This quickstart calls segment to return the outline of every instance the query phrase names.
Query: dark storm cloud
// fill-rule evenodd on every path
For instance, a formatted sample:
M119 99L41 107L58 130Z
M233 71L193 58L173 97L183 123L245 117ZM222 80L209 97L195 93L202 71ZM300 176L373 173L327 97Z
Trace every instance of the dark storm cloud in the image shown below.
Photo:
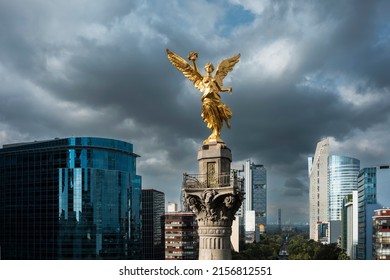
M222 137L232 150L234 162L249 159L266 166L268 173L270 220L282 204L291 221L307 221L307 209L301 205L307 205L307 155L314 153L316 142L323 136L332 136L339 151L347 150L353 156L366 158L368 162L385 160L389 155L385 147L390 138L383 131L388 129L390 106L389 96L390 30L388 19L390 5L388 1L258 1L232 0L230 4L222 2L192 1L83 1L9 1L0 3L0 143L80 135L110 137L132 142L136 153L140 154L138 173L143 176L144 187L153 187L165 191L168 200L178 199L182 172L197 172L196 152L198 146L209 132L201 118L201 95L167 59L164 49L168 48L184 57L191 51L199 51L199 67L203 72L203 65L210 61L216 66L221 60L241 52L240 62L224 81L224 85L233 87L233 95L222 93L223 100L233 110L232 129L223 128ZM375 139L375 149L366 144L367 138ZM229 15L238 17L229 22ZM238 20L247 14L248 18Z

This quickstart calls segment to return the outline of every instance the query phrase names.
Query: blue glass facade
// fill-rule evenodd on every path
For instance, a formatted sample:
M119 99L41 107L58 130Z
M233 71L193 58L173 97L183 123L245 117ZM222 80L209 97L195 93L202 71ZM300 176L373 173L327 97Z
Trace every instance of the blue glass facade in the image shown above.
M360 168L360 161L354 158L343 156L338 156L332 155L328 157L328 183L327 181L328 189L328 213L329 229L330 233L328 237L328 242L333 243L338 242L342 234L342 227L341 220L344 197L353 192L351 191L357 190L357 180Z
M369 260L373 259L373 230L372 221L375 210L383 208L390 207L390 165L379 165L379 166L364 168L360 171L358 179L358 245L357 258L363 260Z
M141 188L141 177L136 174L136 154L134 154L132 144L112 139L85 137L74 137L62 139L7 145L0 150L0 246L3 259L124 259L139 258L141 254L141 218L140 214Z
M329 212L329 221L341 221L341 211L343 204L343 198L354 190L357 190L357 180L360 168L360 162L358 159L342 156L337 156L333 155L328 157L328 190Z

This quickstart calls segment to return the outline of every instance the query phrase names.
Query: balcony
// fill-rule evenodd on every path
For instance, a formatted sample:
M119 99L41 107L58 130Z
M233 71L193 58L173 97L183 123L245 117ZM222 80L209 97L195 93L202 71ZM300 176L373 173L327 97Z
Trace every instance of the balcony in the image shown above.
M234 170L230 173L224 173L220 175L198 174L191 174L183 173L183 188L213 188L230 187L232 186L237 187L238 185L237 178L237 174Z

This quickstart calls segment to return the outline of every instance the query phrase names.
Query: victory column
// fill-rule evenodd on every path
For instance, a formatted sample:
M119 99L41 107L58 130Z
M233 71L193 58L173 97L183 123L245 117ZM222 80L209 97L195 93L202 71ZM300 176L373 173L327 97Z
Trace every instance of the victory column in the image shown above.
M185 174L183 183L185 202L190 209L195 213L198 223L199 247L199 260L231 260L231 244L230 240L232 223L235 214L242 204L243 198L237 179L237 174L230 169L232 158L231 151L220 137L223 121L230 128L229 119L233 116L230 108L221 101L220 92L232 92L232 87L224 88L222 81L238 62L240 54L224 60L219 64L213 78L214 67L210 62L204 67L207 75L203 76L199 71L195 63L199 55L195 52L191 52L188 57L192 65L183 58L167 49L168 58L175 67L187 78L192 81L195 87L203 93L201 98L202 104L202 118L212 132L210 136L205 140L198 150L199 174L191 175Z

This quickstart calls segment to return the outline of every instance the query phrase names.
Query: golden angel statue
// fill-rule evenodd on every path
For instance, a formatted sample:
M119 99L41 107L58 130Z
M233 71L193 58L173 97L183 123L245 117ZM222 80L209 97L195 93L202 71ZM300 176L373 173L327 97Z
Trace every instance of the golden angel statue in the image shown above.
M225 121L228 128L230 128L229 120L232 116L232 111L227 105L222 102L219 92L232 92L232 88L223 88L223 84L222 81L238 62L241 54L238 54L222 61L218 66L214 78L212 75L214 68L213 64L209 63L205 65L206 76L203 76L198 70L196 63L198 56L198 52L193 52L189 53L188 58L193 63L193 67L184 59L178 55L167 49L168 58L173 65L187 78L192 81L195 87L203 93L201 100L202 102L202 119L207 123L207 127L212 130L212 134L204 141L204 144L219 143L225 143L220 137L223 121Z

